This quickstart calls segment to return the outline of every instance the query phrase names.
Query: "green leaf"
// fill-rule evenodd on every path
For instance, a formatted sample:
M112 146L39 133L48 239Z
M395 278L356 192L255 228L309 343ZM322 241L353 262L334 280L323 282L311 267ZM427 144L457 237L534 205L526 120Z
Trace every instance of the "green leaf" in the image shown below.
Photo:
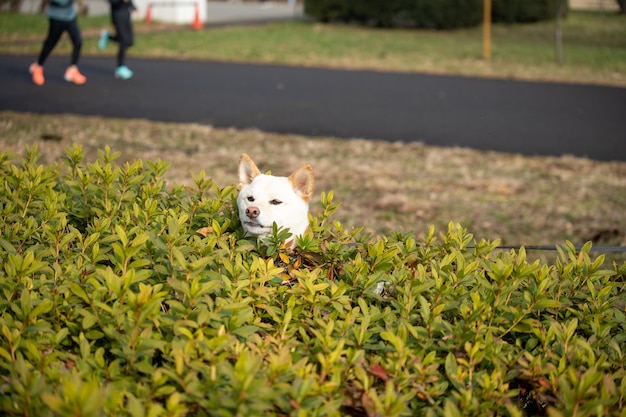
M5 251L10 254L14 254L14 255L18 253L14 246L9 242L3 239L0 239L0 245L4 250Z
M145 408L141 401L136 398L136 397L129 393L127 397L128 402L127 403L128 411L132 417L144 417L146 416L145 412Z
M258 326L252 325L244 325L233 330L232 333L247 339L254 334L258 333L260 329Z
M127 247L128 245L128 239L125 231L119 224L115 226L116 235L119 237L123 247Z
M533 310L543 310L549 308L557 308L561 307L561 303L558 300L543 298L538 300L535 304L533 308Z
M459 374L459 370L457 364L456 358L451 352L446 356L445 363L445 370L449 380L457 390L462 390L465 388L462 382L462 378Z
M22 291L22 293L20 299L20 309L22 313L25 317L29 317L32 307L31 295L29 291Z
M57 345L61 343L67 336L69 333L69 329L65 327L63 328L62 328L56 333L55 338L55 342Z
M5 359L7 363L12 363L13 361L13 359L8 351L2 347L0 347L0 357L4 358L4 361Z
M405 348L404 343L397 335L391 332L386 331L380 333L381 338L391 343L395 350L399 353L403 353Z
M30 315L31 319L47 313L52 309L53 305L54 305L52 301L48 300L43 300L33 309Z
M90 344L88 340L83 333L80 333L79 338L79 344L81 356L84 360L85 359L89 358L91 352L91 348Z
M576 330L578 326L578 320L577 318L573 318L567 323L566 328L566 340L571 340L574 335Z
M91 301L84 290L79 284L75 283L70 283L69 286L72 293L77 296L81 299L87 304L90 304Z
M98 232L94 232L96 233L91 234L84 240L83 247L86 248L90 247L91 246L95 243L97 242L100 237L100 233Z
M97 323L97 317L94 315L88 312L83 310L82 315L83 313L83 319L81 324L83 329L86 330L90 329L91 327Z
M151 375L153 374L155 370L154 366L150 363L145 361L140 361L142 362L138 362L133 365L135 369L136 369L140 372L146 375Z

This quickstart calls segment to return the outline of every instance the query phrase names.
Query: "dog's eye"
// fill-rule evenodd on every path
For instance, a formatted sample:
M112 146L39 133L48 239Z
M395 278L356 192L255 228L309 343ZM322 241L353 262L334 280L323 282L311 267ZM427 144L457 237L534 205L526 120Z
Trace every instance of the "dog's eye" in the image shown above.
M273 205L278 205L282 204L282 201L275 199L274 199L270 201L270 204Z
M248 196L247 199L249 202L254 202L255 200L253 196Z

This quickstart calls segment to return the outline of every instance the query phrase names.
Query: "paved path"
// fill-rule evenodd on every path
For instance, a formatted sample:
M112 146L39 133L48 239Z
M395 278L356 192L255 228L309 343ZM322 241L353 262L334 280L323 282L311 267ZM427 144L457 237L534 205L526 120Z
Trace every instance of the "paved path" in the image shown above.
M0 109L44 113L69 113L178 122L206 123L221 127L256 128L267 131L314 135L371 138L393 141L419 141L432 145L469 147L534 155L553 155L570 154L602 160L626 160L626 88L523 82L412 74L394 74L369 71L350 71L208 62L151 60L133 58L132 53L129 62L137 77L125 82L113 79L113 57L83 57L81 67L89 82L79 87L63 82L62 75L68 58L64 56L52 56L46 66L46 83L42 88L32 84L27 69L33 58L26 56L0 56Z

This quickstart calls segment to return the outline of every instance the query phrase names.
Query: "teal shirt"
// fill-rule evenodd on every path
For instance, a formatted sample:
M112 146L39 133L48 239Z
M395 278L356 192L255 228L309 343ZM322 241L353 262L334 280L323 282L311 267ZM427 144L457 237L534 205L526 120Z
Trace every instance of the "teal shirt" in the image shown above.
M74 0L51 0L48 6L47 11L47 16L52 19L63 21L71 21L75 19L77 14L74 5Z

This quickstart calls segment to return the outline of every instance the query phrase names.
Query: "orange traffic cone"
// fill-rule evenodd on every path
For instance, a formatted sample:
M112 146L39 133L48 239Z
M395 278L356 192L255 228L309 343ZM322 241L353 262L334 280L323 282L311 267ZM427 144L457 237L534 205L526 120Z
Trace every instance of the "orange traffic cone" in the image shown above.
M198 30L203 28L203 24L200 19L199 5L196 3L195 7L194 20L191 26L194 29Z
M150 23L151 23L152 5L152 3L149 3L146 12L145 19L145 23L149 24Z

